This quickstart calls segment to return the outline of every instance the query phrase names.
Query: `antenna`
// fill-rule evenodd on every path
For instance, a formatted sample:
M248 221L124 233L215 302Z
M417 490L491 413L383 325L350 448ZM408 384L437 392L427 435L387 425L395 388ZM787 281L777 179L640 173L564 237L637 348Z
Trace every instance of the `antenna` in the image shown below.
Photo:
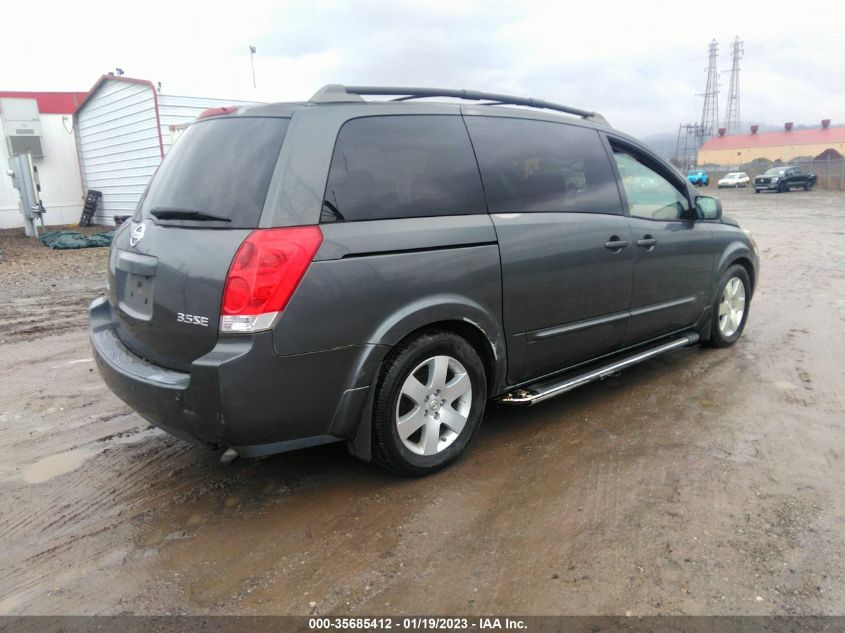
M731 45L732 64L730 74L730 83L725 116L725 125L728 134L739 133L741 128L740 107L739 75L740 67L739 62L743 55L744 51L743 43L737 36Z
M718 83L717 61L718 51L718 43L714 38L709 45L709 63L707 71L707 81L705 93L703 94L704 100L701 121L701 132L704 139L714 135L719 127L718 102L718 94L719 90Z

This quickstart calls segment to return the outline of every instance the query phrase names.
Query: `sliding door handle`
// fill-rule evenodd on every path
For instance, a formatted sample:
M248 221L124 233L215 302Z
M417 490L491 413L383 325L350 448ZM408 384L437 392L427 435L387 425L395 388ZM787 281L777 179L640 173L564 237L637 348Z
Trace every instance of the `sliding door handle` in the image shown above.
M621 251L623 248L627 247L629 242L626 240L620 240L619 237L614 235L615 236L611 236L609 240L605 242L605 248L617 252Z

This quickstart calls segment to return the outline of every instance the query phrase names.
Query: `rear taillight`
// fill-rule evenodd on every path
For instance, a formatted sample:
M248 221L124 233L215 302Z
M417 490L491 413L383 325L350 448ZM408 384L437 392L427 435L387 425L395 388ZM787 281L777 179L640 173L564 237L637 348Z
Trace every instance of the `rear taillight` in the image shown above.
M224 290L220 326L221 333L250 333L270 328L293 294L322 242L322 234L318 226L269 229L259 229L252 232L240 246L230 266Z

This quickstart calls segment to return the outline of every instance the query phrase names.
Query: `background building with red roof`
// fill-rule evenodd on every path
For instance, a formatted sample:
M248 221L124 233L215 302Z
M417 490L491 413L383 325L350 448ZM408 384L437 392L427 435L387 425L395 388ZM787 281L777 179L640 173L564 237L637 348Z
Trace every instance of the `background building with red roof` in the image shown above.
M750 134L724 135L724 129L719 130L719 136L712 137L698 150L698 165L710 164L727 166L745 164L757 159L779 160L786 163L798 158L828 156L841 158L845 153L845 126L831 127L829 119L824 119L818 128L794 130L792 123L786 123L783 130L768 132L758 132L758 126L751 126Z

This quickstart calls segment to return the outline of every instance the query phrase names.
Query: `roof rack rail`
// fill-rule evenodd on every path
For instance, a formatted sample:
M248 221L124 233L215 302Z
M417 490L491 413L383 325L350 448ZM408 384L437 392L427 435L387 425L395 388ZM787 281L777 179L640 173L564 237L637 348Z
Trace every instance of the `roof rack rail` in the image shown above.
M362 95L383 96L398 96L392 101L402 101L420 98L435 97L448 97L476 101L487 101L483 105L517 105L557 111L578 116L584 119L610 126L607 121L600 113L537 99L477 91L429 88L370 86L344 86L340 84L329 84L320 89L309 101L317 103L360 101Z

